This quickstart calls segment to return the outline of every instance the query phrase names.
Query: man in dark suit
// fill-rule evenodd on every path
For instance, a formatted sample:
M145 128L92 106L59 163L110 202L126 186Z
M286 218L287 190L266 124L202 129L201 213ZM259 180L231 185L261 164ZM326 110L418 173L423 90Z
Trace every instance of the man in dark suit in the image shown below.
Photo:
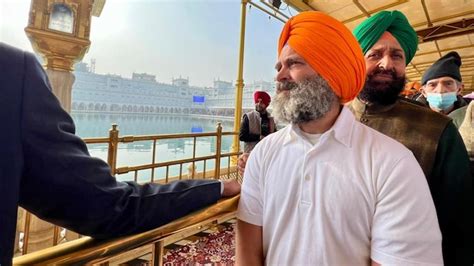
M131 182L118 182L110 173L110 169L106 163L90 156L83 141L75 135L75 127L71 118L60 106L59 102L51 92L49 81L44 71L33 55L0 43L0 122L2 126L0 130L1 150L0 157L0 265L10 265L12 258L18 205L45 220L79 233L97 238L107 238L136 233L158 227L182 216L216 202L222 196L231 196L239 193L241 187L236 181L222 182L215 180L186 180L165 185L149 184L141 185Z

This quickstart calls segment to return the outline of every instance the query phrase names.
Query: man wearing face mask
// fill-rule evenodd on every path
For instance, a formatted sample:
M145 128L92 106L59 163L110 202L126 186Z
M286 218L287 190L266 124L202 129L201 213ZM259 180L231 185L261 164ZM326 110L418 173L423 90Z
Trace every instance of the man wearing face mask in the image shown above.
M244 142L244 153L250 153L257 143L266 136L276 131L276 126L274 120L267 111L267 108L271 102L271 98L269 94L263 91L256 91L254 94L255 110L244 114L240 128L239 139Z
M455 110L467 105L460 93L463 87L461 75L460 73L461 59L457 52L453 51L442 57L426 70L422 78L422 84L421 95L416 100L430 107L434 111L444 114L448 114Z

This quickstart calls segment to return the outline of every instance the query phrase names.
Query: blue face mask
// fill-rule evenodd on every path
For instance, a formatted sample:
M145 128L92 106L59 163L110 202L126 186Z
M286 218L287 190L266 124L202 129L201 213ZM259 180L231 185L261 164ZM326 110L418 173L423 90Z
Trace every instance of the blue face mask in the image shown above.
M430 106L443 110L447 109L452 106L457 99L457 93L455 92L450 92L448 93L427 93L427 102L428 100Z

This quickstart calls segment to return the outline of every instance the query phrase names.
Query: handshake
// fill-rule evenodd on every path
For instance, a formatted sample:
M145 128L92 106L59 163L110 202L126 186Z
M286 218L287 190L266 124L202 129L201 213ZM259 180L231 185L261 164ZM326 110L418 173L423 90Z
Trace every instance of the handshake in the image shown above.
M236 195L240 193L241 187L240 183L236 180L232 179L233 180L228 180L222 181L224 188L222 193L222 197L231 197ZM238 171L241 176L245 175L244 174L245 167L250 153L243 153L243 154L239 156L237 165L238 167Z

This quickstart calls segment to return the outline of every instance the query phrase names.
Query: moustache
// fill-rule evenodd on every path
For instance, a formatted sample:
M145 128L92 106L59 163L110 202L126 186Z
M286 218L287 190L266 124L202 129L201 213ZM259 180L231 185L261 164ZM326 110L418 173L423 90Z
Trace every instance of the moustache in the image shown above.
M391 75L394 80L398 78L397 73L396 74L395 70L391 69L388 70L380 68L376 68L374 71L367 75L369 79L376 75L380 74L387 75Z
M298 84L296 82L286 81L280 81L282 82L277 82L276 86L277 92L284 91L289 91L293 90L298 87Z

